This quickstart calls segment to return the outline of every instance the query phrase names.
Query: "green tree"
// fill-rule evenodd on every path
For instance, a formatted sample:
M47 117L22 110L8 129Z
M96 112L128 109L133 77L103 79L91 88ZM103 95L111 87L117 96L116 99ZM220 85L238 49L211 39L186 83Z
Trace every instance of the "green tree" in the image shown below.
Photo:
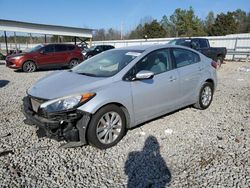
M128 38L131 39L138 39L143 38L143 25L139 24L135 29L131 31Z
M173 24L165 14L160 22L163 28L165 29L167 37L172 37L176 36L176 28L174 22Z
M215 17L213 12L211 11L210 11L207 16L204 22L205 31L209 34L210 34L211 27L212 27L215 22Z
M166 37L166 32L162 25L158 22L156 21L158 20L153 20L153 21L149 23L145 23L144 25L140 24L137 26L135 30L131 31L130 35L129 36L130 39L140 39L145 37L146 35L148 39L149 38L159 38Z
M233 12L234 17L238 25L238 29L237 30L238 33L242 33L249 32L250 30L248 29L250 25L249 15L248 13L248 16L246 12L241 10L242 9L237 9L237 10Z
M149 38L161 38L166 37L166 32L161 24L156 21L158 20L154 20L150 23L146 23L143 28L143 36L147 36Z
M195 15L194 11L191 6L188 10L183 10L179 8L175 10L175 12L168 18L165 16L163 16L161 23L163 26L171 36L177 36L175 37L182 36L199 36L206 35L206 34L203 28L202 21Z
M238 28L238 24L235 18L234 17L234 13L232 12L227 12L227 14L222 13L218 15L217 16L215 22L212 26L209 32L210 35L217 36L231 34L237 33Z

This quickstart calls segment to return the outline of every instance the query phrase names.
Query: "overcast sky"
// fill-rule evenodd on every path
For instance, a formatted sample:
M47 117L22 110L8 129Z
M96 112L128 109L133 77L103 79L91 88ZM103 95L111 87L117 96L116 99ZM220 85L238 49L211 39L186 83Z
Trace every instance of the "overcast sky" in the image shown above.
M188 9L191 5L194 9L197 16L204 19L209 11L213 11L216 13L231 11L235 10L239 8L248 12L250 11L250 0L87 0L19 0L0 0L0 19L6 19L31 22L38 23L51 24L80 27L86 27L94 29L103 28L109 28L111 27L120 30L122 22L123 24L123 29L127 31L132 29L139 23L140 19L146 16L151 16L156 19L160 20L164 14L168 16L172 14L176 8Z

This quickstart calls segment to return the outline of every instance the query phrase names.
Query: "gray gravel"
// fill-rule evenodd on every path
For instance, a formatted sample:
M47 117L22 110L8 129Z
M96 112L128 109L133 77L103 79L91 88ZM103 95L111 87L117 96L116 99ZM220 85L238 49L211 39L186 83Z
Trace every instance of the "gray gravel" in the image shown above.
M37 138L36 128L23 123L24 117L21 112L20 107L27 88L31 86L35 81L53 71L42 71L29 74L13 71L0 64L0 170L0 187L123 187L166 187L249 187L250 181L250 72L241 71L239 67L250 67L250 64L242 62L228 62L218 71L219 81L218 89L215 94L213 102L209 109L202 111L191 108L187 108L160 118L129 131L118 145L110 149L102 151L89 146L79 148L63 149L58 148L63 142L59 142L46 138Z

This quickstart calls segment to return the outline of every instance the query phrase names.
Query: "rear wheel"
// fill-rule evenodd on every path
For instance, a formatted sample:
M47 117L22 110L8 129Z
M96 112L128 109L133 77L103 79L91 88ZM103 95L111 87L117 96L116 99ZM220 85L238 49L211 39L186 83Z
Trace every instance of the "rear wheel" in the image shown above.
M217 67L220 68L223 62L223 59L220 55L217 59Z
M125 127L126 121L125 116L121 108L115 105L107 105L96 112L96 113L91 119L87 133L88 142L92 145L100 149L104 149L109 148L115 145L121 140L125 133Z
M37 68L35 63L32 61L26 61L25 63L24 61L22 68L23 72L32 72L36 71Z
M77 59L74 59L70 60L69 64L69 68L72 68L78 65L79 63Z
M203 110L209 107L213 99L213 84L209 82L206 82L201 88L199 95L199 98L197 102L194 106L195 108Z

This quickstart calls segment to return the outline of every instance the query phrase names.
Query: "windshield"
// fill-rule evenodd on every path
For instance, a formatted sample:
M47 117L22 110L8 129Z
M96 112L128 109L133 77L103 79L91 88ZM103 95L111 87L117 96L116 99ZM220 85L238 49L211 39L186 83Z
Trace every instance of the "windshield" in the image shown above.
M140 50L110 50L112 51L107 51L93 57L85 61L79 65L73 68L71 71L76 73L85 75L89 76L100 77L110 77L114 75L124 68L127 65L134 59L138 56L144 51Z
M44 46L42 45L38 45L28 50L27 52L34 52L42 48Z

